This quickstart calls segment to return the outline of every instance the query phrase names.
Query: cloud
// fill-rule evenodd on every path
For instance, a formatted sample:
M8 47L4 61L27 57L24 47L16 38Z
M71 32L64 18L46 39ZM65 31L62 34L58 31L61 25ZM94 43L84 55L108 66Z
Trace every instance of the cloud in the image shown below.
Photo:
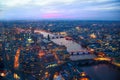
M53 16L50 16L56 18L64 16L63 19L66 16L68 18L67 16L71 16L76 18L76 17L80 17L85 16L89 14L99 14L101 13L103 16L103 12L108 14L108 12L112 12L111 16L117 13L117 15L120 10L119 8L120 6L120 1L118 0L0 0L0 9L2 13L1 12L0 18L3 19L8 18L6 19L10 18L38 18L36 17L41 18L43 17L44 19L44 16L49 14ZM100 13L98 13L99 11ZM82 15L79 15L80 14ZM19 14L19 17L18 16ZM55 15L57 16L54 16Z

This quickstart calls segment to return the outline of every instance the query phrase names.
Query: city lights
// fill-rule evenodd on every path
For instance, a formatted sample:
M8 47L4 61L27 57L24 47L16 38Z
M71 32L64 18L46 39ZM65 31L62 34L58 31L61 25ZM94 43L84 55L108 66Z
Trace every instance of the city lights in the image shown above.
M13 21L7 22L5 21L1 22L0 20L0 80L4 80L8 79L13 80L63 80L96 80L98 79L103 80L105 79L110 80L120 78L120 74L119 70L120 65L119 42L119 24L118 22L114 22L90 21L78 21L80 20L75 21L69 20L71 21L61 21L63 20L49 21L21 21L17 20L19 21Z

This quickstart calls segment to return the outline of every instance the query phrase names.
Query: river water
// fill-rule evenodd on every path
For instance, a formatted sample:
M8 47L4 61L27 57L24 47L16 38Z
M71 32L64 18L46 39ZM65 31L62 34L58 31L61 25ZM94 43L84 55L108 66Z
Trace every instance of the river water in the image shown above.
M67 51L70 52L77 52L82 51L86 52L87 50L82 48L80 44L78 44L75 42L71 40L67 40L64 38L60 38L58 39L52 39L53 42L60 45L65 45L67 47Z
M71 40L67 40L64 38L60 38L56 39L52 39L50 40L59 45L65 45L67 47L67 51L70 52L77 52L81 51L86 52L87 50L81 47L81 45ZM50 37L56 36L56 35L43 31L37 31L39 30L35 31L38 32L42 34L43 34L43 36L47 38L48 34Z
M81 67L92 79L93 77L93 80L120 80L120 70L115 69L112 65L108 64L96 64L98 65L87 66ZM65 45L67 47L67 51L69 52L74 51L81 51L79 50L87 51L80 46L82 45L80 45L75 42L67 40L64 39L66 38L61 38L59 39L52 39L53 42L60 45ZM43 33L44 37L47 37L48 34L52 36L53 36L55 35L51 34L45 32L41 32L42 35Z
M86 66L82 67L81 68L92 78L94 79L92 80L120 80L120 70L115 69L114 67L108 64L96 64L98 65L88 66L84 67Z

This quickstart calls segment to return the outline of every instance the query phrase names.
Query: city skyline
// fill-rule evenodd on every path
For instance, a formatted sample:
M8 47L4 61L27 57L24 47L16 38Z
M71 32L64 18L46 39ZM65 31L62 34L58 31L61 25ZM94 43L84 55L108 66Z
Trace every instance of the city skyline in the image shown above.
M0 3L0 20L33 20L50 19L68 19L87 20L120 20L120 15L119 17L120 11L120 1L118 0L85 0L52 0L43 0L45 1L39 0L6 0L1 0Z

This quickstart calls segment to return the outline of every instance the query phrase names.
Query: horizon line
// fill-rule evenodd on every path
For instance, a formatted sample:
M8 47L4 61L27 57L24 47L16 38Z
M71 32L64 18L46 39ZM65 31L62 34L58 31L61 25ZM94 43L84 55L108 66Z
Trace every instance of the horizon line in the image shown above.
M116 19L110 20L112 19L108 20L96 19L97 20L89 19L0 19L0 21L65 21L63 20L68 21L75 21L73 20L78 21L120 21L120 20L114 20Z

